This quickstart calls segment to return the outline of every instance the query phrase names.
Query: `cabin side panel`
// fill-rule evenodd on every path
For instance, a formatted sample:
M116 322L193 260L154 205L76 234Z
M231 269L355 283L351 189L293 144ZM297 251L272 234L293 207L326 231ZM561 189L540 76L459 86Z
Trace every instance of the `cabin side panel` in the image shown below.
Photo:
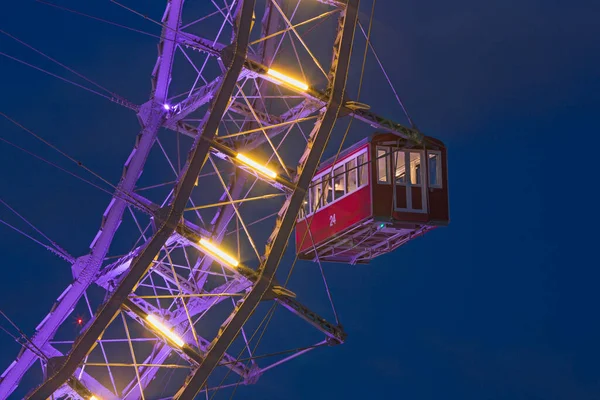
M429 188L429 218L431 222L443 225L447 224L449 221L449 207L448 184L447 155L446 148L441 151L442 157L442 188Z
M374 218L389 220L391 217L394 206L393 203L393 190L391 185L378 183L377 166L377 147L375 142L370 148L370 158L371 162L370 177L370 181L372 185L372 195L373 203L372 205Z
M359 189L355 192L335 202L303 220L297 222L296 227L296 247L298 254L311 248L313 244L318 244L331 238L349 228L359 222L371 216L371 191L370 184ZM310 224L310 235L306 234L307 230L307 224Z
M373 215L380 218L387 219L391 218L393 207L394 209L393 200L393 191L391 185L381 184L376 183L376 177L372 175L373 189Z
M397 211L393 213L393 219L398 222L405 223L428 224L429 220L429 215L425 213L403 212Z

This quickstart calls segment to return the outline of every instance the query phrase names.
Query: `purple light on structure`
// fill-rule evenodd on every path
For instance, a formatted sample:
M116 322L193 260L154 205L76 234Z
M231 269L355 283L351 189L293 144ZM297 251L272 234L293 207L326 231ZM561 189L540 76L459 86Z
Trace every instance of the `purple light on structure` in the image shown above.
M171 107L170 105L165 103L163 106L164 109L168 111L168 109L169 111Z

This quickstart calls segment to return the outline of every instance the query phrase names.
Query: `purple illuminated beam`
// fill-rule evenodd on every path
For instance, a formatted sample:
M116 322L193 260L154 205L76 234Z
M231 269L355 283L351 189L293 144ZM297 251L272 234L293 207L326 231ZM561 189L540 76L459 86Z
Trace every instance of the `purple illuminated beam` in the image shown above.
M218 90L211 108L207 113L202 133L195 140L181 177L176 185L171 203L161 211L158 219L162 224L132 262L129 270L91 321L83 334L77 339L62 366L40 386L33 391L28 398L44 400L63 384L92 349L97 339L119 312L122 304L148 270L156 256L174 231L188 202L196 180L208 157L210 144L227 107L230 97L233 92L246 55L254 1L244 0L241 14L238 35L231 50L228 69ZM183 1L173 0L170 5L169 14L180 11Z
M139 177L156 137L158 130L163 123L164 110L161 105L166 101L175 48L175 33L179 23L183 0L174 0L166 7L170 8L163 35L164 39L159 47L163 51L159 53L153 77L154 95L141 109L139 114L143 127L136 145L125 164L123 175L118 185L118 191L126 194L132 192ZM121 222L127 202L120 195L114 197L103 215L101 227L90 246L91 251L89 255L78 258L72 268L75 280L60 297L55 308L51 311L37 328L32 340L37 347L43 347L55 334L58 328L72 311L91 283L108 251L114 236ZM36 355L26 349L0 383L0 398L7 398L16 387L24 375L37 359Z

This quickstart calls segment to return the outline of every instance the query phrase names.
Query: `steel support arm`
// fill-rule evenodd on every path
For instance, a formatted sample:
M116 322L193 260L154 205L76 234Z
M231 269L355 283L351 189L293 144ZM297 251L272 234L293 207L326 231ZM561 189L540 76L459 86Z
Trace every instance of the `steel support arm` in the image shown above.
M357 20L358 6L358 0L351 0L340 16L340 26L332 63L331 80L331 94L325 111L312 134L300 169L300 174L297 180L297 187L285 203L283 210L283 216L278 222L266 249L266 261L261 265L260 278L254 286L234 312L229 320L219 331L204 361L176 395L175 400L192 400L206 383L209 375L218 364L226 350L238 334L240 330L271 286L275 273L295 223L295 219L305 197L306 191L315 172L334 125L342 104L345 88L354 32Z
M208 157L209 145L214 136L234 89L246 55L254 1L245 0L243 6L244 10L241 15L238 35L232 47L229 65L211 108L207 113L202 134L196 138L181 178L176 187L172 202L159 216L160 227L132 262L129 270L109 298L96 314L86 330L75 342L64 364L38 388L34 389L28 398L33 399L45 400L73 374L77 367L96 344L97 339L117 315L122 304L149 268L153 260L175 229L189 199L197 177ZM170 12L180 11L183 0L172 0Z

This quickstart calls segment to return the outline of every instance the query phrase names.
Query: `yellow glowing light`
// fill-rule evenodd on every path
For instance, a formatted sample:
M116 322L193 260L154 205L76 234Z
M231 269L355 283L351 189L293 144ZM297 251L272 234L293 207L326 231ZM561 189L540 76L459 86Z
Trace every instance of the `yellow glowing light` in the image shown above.
M199 243L205 250L213 256L218 259L236 268L239 264L239 261L234 258L223 251L207 240L202 238Z
M182 339L169 329L159 321L156 317L152 315L148 315L145 320L148 322L159 331L172 341L179 347L183 347L185 343Z
M267 74L280 81L300 89L304 91L308 90L309 86L305 83L292 78L285 75L275 70L271 69L267 70Z
M91 400L100 400L99 398L94 395L93 395L88 399Z
M273 171L259 164L253 160L246 156L240 153L239 152L236 156L237 159L247 165L261 173L273 179L277 178L277 174Z

